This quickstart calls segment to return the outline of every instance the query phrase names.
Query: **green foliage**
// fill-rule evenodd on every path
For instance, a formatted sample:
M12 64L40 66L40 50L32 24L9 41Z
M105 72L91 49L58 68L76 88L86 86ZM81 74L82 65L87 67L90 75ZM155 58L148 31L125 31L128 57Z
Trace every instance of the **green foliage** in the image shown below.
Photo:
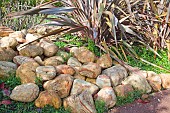
M128 103L131 103L135 101L135 100L140 98L142 94L142 91L135 90L135 91L128 93L128 95L124 97L117 96L117 99L116 106L122 106Z
M95 103L95 107L97 111L97 113L103 113L107 112L108 109L107 108L105 105L105 102L101 100L96 100Z
M93 52L96 56L100 56L101 54L99 48L96 46L94 41L90 39L88 39L88 49Z
M158 53L163 57L161 58L158 57L154 58L154 54L155 53L151 52L144 47L137 46L139 47L134 47L134 49L139 56L144 59L155 64L159 66L164 67L169 70L170 70L170 62L168 61L167 50L158 50ZM128 58L128 63L133 66L138 67L143 70L152 71L156 72L157 73L165 73L166 71L167 70L160 69L150 65L138 60L134 60L131 56L126 57Z
M10 74L10 76L1 80L0 79L0 83L4 82L6 86L10 88L11 89L13 89L17 86L21 84L20 78L15 76L15 74Z

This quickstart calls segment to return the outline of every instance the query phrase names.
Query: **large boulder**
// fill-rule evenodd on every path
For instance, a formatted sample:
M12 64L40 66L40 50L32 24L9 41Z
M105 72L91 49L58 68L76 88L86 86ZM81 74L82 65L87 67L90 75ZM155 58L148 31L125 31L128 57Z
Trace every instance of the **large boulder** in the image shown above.
M91 93L87 91L84 91L79 94L73 95L72 95L68 97L65 99L64 100L63 104L65 109L71 109L71 113L97 113L95 107L93 99Z
M34 61L29 61L31 62L28 62L21 64L18 68L16 72L16 76L17 76L21 79L21 83L35 83L36 77L37 77L36 74L36 68L40 65L38 63Z
M10 98L13 100L23 102L31 102L35 100L38 96L39 92L39 88L36 84L32 83L26 83L28 84L24 84L17 86L13 89L11 95L10 93Z
M46 105L50 105L57 109L61 107L62 102L61 99L55 91L51 90L45 90L47 91L42 91L39 95L39 96L35 101L35 106L39 108L42 108L46 106Z
M149 83L154 91L160 91L161 89L161 83L162 85L161 77L159 75L152 71L147 71L147 79Z
M100 88L107 87L111 86L111 80L109 76L105 75L99 75L96 80L96 85L100 87Z
M0 61L0 78L8 77L11 73L15 73L16 69L17 69L17 65L11 62L4 61Z
M96 96L96 100L101 100L105 102L105 105L109 108L113 107L116 103L117 99L114 91L112 87L105 87L103 88L98 92Z
M56 72L59 74L65 74L74 75L75 71L74 68L73 68L70 66L64 64L62 65L55 66Z
M134 73L131 74L131 75L127 77L123 82L122 80L122 84L129 84L133 86L134 88L134 89L142 91L144 93L150 93L152 89L151 88L151 87L147 81L145 77L138 75Z
M55 67L51 66L40 66L36 68L36 73L38 78L39 77L44 81L53 79L56 75L56 71Z
M42 39L40 42L40 48L41 46L44 50L44 55L48 57L54 56L57 52L58 51L58 47L52 42L49 40Z
M115 91L117 96L124 97L128 96L129 93L134 91L133 87L131 86L133 85L127 84L123 85L119 85L115 87Z
M0 46L0 61L12 61L13 59L17 54L13 49L9 48L1 48Z
M56 66L61 65L64 61L64 59L60 56L52 56L54 57L50 57L44 60L44 65L47 66Z
M23 56L17 55L19 56L15 56L13 59L13 62L18 65L20 65L27 62L32 61L34 61L34 59L29 57Z
M70 50L71 54L72 52L73 54L78 60L79 61L82 63L94 62L96 58L95 54L89 50L85 47L81 47L77 49L75 48Z
M72 85L73 81L73 77L70 75L66 74L62 74L58 76L54 79L52 80L50 80L44 83L43 87L45 88L43 89L49 90L53 90L58 93L58 95L62 98L64 98L68 96L70 92Z
M109 54L103 54L97 61L97 65L98 63L100 67L101 66L103 68L107 68L111 67L113 63L112 60L112 59Z
M34 57L39 56L43 54L43 49L41 47L34 45L29 45L19 51L19 54L23 56L32 57Z
M159 75L161 77L162 83L162 87L166 89L170 89L170 74L163 73Z
M3 37L0 41L0 46L3 47L11 48L15 48L18 44L17 40L15 38L7 37Z
M89 62L89 63L80 67L79 72L82 76L85 76L91 78L97 78L97 77L101 72L101 67L96 63Z
M93 84L80 79L75 79L73 83L73 85L71 91L71 95L77 94L83 91L87 90L91 93L89 94L94 94L100 89L95 85Z
M102 71L102 74L109 76L111 80L111 84L114 86L116 86L120 84L121 84L121 83L128 75L127 71L124 67L120 65L115 65L117 66L113 66Z

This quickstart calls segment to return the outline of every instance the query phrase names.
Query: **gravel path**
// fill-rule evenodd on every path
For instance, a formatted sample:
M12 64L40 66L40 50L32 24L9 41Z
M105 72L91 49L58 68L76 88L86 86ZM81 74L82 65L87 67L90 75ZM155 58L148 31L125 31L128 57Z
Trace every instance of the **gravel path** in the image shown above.
M110 110L109 113L170 113L170 90L163 90L163 91L155 93L155 94L152 95L154 96L150 96L149 101L151 102L147 103L140 103L137 101L133 102L135 103L128 104L124 106L118 107L115 108Z

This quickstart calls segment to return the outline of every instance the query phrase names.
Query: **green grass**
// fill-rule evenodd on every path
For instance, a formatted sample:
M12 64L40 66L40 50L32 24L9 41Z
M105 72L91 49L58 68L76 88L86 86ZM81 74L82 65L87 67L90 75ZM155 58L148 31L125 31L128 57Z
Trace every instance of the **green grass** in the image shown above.
M105 106L105 102L101 100L96 100L95 103L95 105L97 113L104 113L108 111L107 107Z
M137 90L134 91L129 93L128 94L128 95L124 97L118 96L117 95L117 99L116 106L122 106L128 103L132 103L133 102L137 99L138 99L142 96L142 92Z
M134 49L139 56L144 59L152 63L165 68L169 70L170 70L170 62L168 61L167 50L158 50L158 52L161 56L163 58L159 58L158 55L155 59L154 57L154 53L150 51L145 48L139 47L135 47ZM128 62L131 66L138 67L143 70L152 71L153 71L157 73L165 73L168 71L155 67L143 62L138 60L136 62L132 57L128 56L127 59L128 57Z

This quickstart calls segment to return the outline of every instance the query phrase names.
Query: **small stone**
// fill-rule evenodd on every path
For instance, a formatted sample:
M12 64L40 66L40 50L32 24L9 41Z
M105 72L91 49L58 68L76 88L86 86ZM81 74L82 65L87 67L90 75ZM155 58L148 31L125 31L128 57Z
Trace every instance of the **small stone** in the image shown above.
M38 64L43 66L44 64L44 63L41 57L40 56L36 56L34 59Z
M157 74L156 73L151 71L147 71L147 79L149 83L154 91L160 91L161 89L161 83L162 85L161 77Z
M17 54L13 49L9 48L1 48L0 46L0 61L12 61L13 59Z
M116 103L117 100L116 96L112 87L106 87L102 88L97 94L97 96L96 100L100 100L104 101L106 105L108 108L112 108Z
M97 78L97 77L101 72L101 67L96 63L89 62L89 63L80 67L79 72L82 76L85 76L91 78Z
M81 67L82 65L76 58L72 57L70 57L67 62L67 65L74 67Z
M102 71L102 74L109 76L111 80L111 84L114 86L116 86L120 84L121 84L121 83L128 75L127 71L126 70L123 66L119 65L115 65L117 66L113 66Z
M96 84L96 79L90 78L86 78L86 81L93 84Z
M62 102L61 99L56 92L52 90L47 90L49 91L45 90L47 91L42 91L39 95L39 96L35 101L35 106L39 108L43 108L47 105L50 105L57 109L61 107Z
M28 84L24 84L17 86L13 89L11 94L10 97L12 100L23 102L31 102L35 100L38 96L39 92L39 88L36 84L32 83L26 83Z
M21 31L16 31L13 33L9 34L9 37L14 38L19 42L22 43L26 41L25 38L25 34Z
M74 56L77 56L79 53L79 48L77 47L73 47L70 49L70 53Z
M15 38L7 37L3 37L0 41L0 46L3 47L11 48L15 48L18 44L17 40Z
M111 67L113 63L112 60L112 59L109 54L103 54L97 61L97 65L98 63L100 67L101 66L103 68L107 68Z
M16 56L13 58L13 62L18 65L22 65L21 64L31 61L34 61L34 59L29 57L23 56L18 55L20 56Z
M75 71L71 66L65 65L64 64L62 65L55 66L56 70L58 74L65 74L74 75Z
M71 95L77 94L83 91L87 90L91 93L89 94L94 94L100 89L95 85L93 84L80 79L75 79L73 83L73 85L71 91Z
M91 93L87 91L85 91L81 92L82 93L76 95L72 95L68 97L65 99L64 100L63 104L65 109L71 109L71 112L74 113L97 113L97 111L96 111L93 99Z
M0 78L4 78L9 76L11 72L12 73L16 73L15 72L17 68L17 65L11 62L1 61L0 62Z
M57 52L58 51L58 47L52 42L50 40L46 40L44 39L40 41L40 47L42 47L44 51L44 55L48 57L54 56Z
M56 66L61 65L64 61L62 57L58 56L55 56L48 58L44 60L44 65L47 66Z
M26 42L30 42L34 40L38 39L38 36L36 36L32 34L28 33L27 35L26 33L26 38L25 36Z
M159 75L161 77L162 83L162 87L166 89L170 89L170 74L163 73Z
M111 86L111 80L109 76L102 74L104 75L99 75L96 80L96 85L100 87L101 88Z
M36 74L36 68L40 65L38 63L34 61L29 61L31 62L28 62L21 64L18 68L16 72L16 76L20 78L21 79L21 83L35 83L36 77L37 77Z
M68 96L70 92L72 86L73 80L74 80L72 76L67 74L62 74L58 76L54 79L52 80L50 80L44 83L44 86L43 84L44 89L49 90L53 90L58 93L58 95L62 98L64 98Z
M125 85L119 85L115 87L115 91L117 95L117 96L124 97L128 96L129 93L134 91L134 90L132 86L133 85L127 84Z
M45 35L47 31L47 28L44 26L42 26L37 29L37 33L41 35Z
M32 57L34 57L39 56L43 54L43 49L41 47L33 45L28 45L30 46L27 46L19 51L19 54L23 56Z
M40 66L36 68L36 73L38 78L39 77L44 81L53 79L56 75L56 71L55 67L51 66Z

